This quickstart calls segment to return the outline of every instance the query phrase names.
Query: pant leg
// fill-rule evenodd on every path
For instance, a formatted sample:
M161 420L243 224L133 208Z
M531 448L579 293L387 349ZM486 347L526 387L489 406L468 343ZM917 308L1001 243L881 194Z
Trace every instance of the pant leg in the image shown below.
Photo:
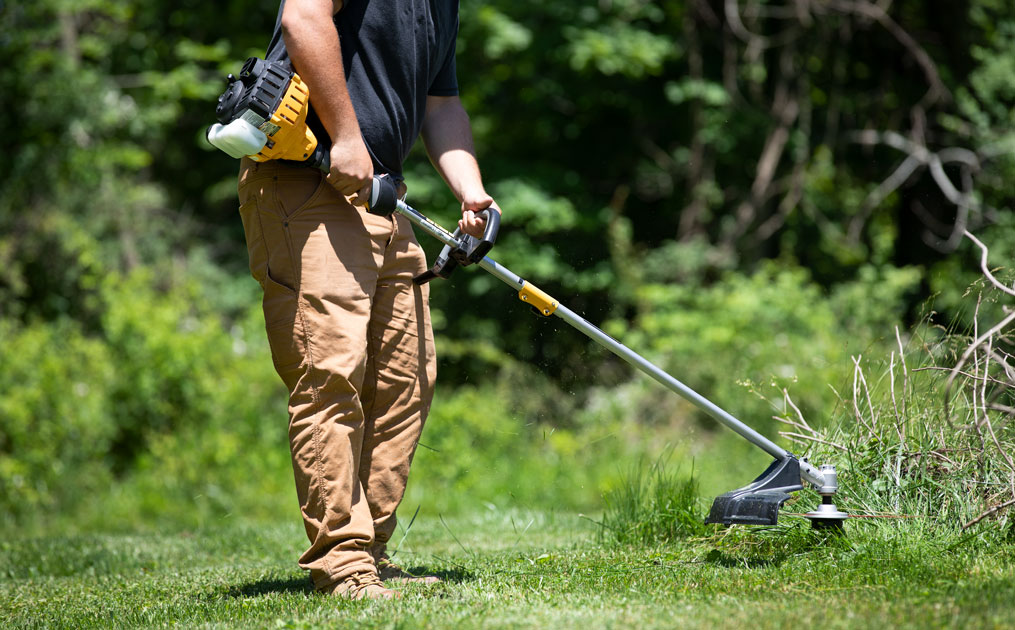
M436 375L436 362L428 303L429 285L417 286L411 280L426 269L425 255L414 236L410 221L397 215L395 231L387 248L378 280L369 327L367 380L364 384L364 408L366 419L360 477L372 515L376 545L383 549L396 528L395 512L404 495L411 462L432 400Z
M271 162L259 164L245 159L240 182L241 209L252 273L263 287L265 320L275 367L289 390L289 438L299 502L310 545L298 563L309 572L318 589L355 572L374 569L366 549L373 541L373 522L359 474L365 422L361 393L367 373L370 313L393 224L391 219L368 214L352 206L314 170Z

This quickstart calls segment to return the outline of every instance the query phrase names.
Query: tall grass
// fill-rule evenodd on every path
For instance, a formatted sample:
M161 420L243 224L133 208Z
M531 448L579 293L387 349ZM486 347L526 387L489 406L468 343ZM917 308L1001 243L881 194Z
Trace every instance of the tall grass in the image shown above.
M782 400L772 401L780 413L774 417L788 427L780 434L795 445L792 449L815 463L835 463L839 472L840 494L835 498L839 508L855 516L887 519L873 526L889 524L896 530L955 540L957 544L1015 539L1015 369L1013 331L1003 325L1015 318L1009 311L994 309L988 317L987 300L997 299L988 287L977 297L972 331L960 334L926 323L915 328L907 340L895 329L895 347L887 356L851 358L851 376L836 391L839 403L827 422L808 421L786 388ZM603 535L623 543L655 543L704 533L694 477L682 479L666 469L664 460L633 471L620 486L606 495L606 515L602 518ZM801 501L808 502L818 498L806 490ZM1010 313L1001 319L996 310Z
M971 358L964 367L959 360L973 342L966 336L946 333L925 325L905 345L899 335L897 351L876 361L854 356L854 369L848 392L840 392L842 402L834 424L817 430L792 408L780 418L793 428L782 435L806 446L813 461L832 461L839 466L843 507L854 513L922 518L937 530L960 531L978 526L998 530L1008 525L1008 510L1015 502L1015 433L1012 428L1015 375L1007 365L1009 341L1001 337L971 352Z
M614 540L624 544L652 544L703 535L708 529L703 521L703 510L693 469L689 476L683 478L679 472L668 470L669 457L665 455L655 460L646 470L644 463L635 467L619 486L607 492L604 497L605 511L601 521L601 537Z

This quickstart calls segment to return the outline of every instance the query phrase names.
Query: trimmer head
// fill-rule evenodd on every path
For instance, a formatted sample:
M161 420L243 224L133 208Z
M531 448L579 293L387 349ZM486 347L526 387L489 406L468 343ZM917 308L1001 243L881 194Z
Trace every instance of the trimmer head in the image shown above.
M749 485L726 493L718 497L714 501L706 523L730 524L775 525L778 519L778 513L781 506L792 495L788 493L802 489L799 461L793 455L781 460L776 460L757 478Z
M725 493L714 500L710 513L705 522L722 524L777 525L779 509L786 500L790 498L790 493L803 488L800 461L790 453L785 459L774 461L760 476L747 486ZM816 529L841 529L848 515L838 510L832 500L838 489L835 466L822 465L817 480L824 480L820 486L815 484L816 491L822 496L822 503L816 510L805 515ZM813 474L819 472L813 466L807 464Z

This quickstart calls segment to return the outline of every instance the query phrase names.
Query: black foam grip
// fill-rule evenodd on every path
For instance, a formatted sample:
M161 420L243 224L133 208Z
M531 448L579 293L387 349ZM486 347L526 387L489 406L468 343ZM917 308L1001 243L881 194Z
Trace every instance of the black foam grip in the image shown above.
M482 260L495 244L499 232L501 215L495 208L488 208L477 213L485 218L485 223L484 233L482 239L472 239L474 242L467 254L468 263L477 263Z
M314 151L306 161L307 165L313 167L318 168L326 174L330 173L330 151L321 143L318 144Z
M373 214L385 216L389 215L396 209L397 201L397 190L395 184L391 178L386 177L374 176L369 202L367 206L368 211Z

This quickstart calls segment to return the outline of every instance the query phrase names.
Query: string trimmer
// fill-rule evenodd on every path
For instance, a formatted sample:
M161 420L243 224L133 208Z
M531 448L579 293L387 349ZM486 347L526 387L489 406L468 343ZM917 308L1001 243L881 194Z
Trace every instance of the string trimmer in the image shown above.
M806 481L823 497L818 509L805 515L817 527L840 527L848 515L836 509L832 499L838 490L835 466L829 465L817 467L785 450L583 318L540 289L485 255L493 247L499 228L499 212L486 210L482 214L487 220L483 238L476 238L457 231L451 233L396 197L393 184L384 178L375 178L369 211L378 214L397 212L406 217L415 225L445 244L432 269L416 279L417 284L439 277L447 278L455 267L476 264L518 291L518 298L545 317L556 316L688 401L775 458L771 465L750 484L717 497L714 501L706 523L772 525L777 523L779 509L794 491L801 490Z
M484 235L480 239L458 231L451 233L398 198L394 184L387 178L375 177L368 211L386 216L396 211L445 245L432 268L414 280L418 285L436 278L447 278L456 267L476 264L518 291L518 298L546 317L556 316L691 403L775 458L771 465L750 484L715 498L706 523L776 525L780 506L807 482L822 496L822 504L814 511L804 515L817 527L841 527L848 515L838 510L832 500L838 489L835 466L825 465L817 467L782 448L563 305L548 294L486 256L494 244L499 230L500 213L489 209L480 213L486 220ZM254 160L289 159L328 171L328 154L305 123L309 105L309 90L286 61L266 61L250 57L238 77L229 74L227 89L219 99L217 115L220 122L208 128L208 141L233 157L247 156Z

